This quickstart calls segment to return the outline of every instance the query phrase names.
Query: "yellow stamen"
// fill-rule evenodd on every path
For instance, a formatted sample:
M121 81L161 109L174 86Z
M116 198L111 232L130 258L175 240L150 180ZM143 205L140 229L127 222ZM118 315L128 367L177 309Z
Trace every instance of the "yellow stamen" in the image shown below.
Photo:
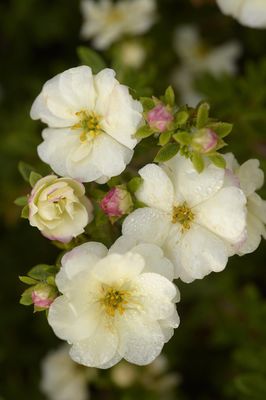
M80 135L80 142L85 143L93 139L97 136L103 132L100 125L101 117L94 112L80 111L75 114L80 118L78 119L80 119L78 123L72 126L72 129L77 129L82 130L81 134Z
M173 223L178 223L182 225L182 229L185 230L191 229L190 228L195 216L191 209L187 206L186 202L185 201L182 205L173 207L172 222Z
M104 293L103 297L100 298L100 302L104 307L106 312L109 316L113 317L115 316L115 312L118 311L121 316L125 311L125 305L128 304L128 299L130 296L129 291L125 290L116 289L112 287L104 288L103 286L102 289Z

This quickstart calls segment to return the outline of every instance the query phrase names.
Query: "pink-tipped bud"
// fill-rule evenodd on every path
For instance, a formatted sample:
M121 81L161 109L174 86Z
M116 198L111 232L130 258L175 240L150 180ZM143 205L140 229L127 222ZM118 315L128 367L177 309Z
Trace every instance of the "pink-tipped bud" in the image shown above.
M31 294L33 303L35 307L42 308L46 308L48 309L55 299L56 297L56 292L54 287L49 285L37 285Z
M169 127L174 118L172 114L169 110L168 107L161 103L157 105L147 113L147 121L150 127L151 128L155 130L155 131L162 132L166 131Z
M193 138L192 145L195 150L201 153L207 153L215 149L218 143L218 139L219 139L216 133L212 130L208 128L205 128L198 131Z
M133 205L132 199L130 193L125 189L121 187L115 187L110 190L102 200L100 206L104 213L110 217L120 217L131 212Z

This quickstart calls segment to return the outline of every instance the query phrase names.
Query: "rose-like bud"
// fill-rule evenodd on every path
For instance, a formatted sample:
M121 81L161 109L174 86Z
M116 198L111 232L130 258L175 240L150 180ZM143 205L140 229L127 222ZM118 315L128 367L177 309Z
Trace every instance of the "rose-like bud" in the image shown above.
M121 187L115 187L110 190L102 200L100 206L104 213L111 217L121 217L122 215L129 214L133 208L133 204L131 196L129 192L125 189Z
M168 129L170 124L173 120L173 116L168 107L161 103L157 105L147 113L147 118L146 118L148 123L151 128L159 132L163 132Z
M212 130L208 128L203 128L205 129L201 129L194 135L192 143L192 147L197 151L201 153L207 153L213 150L214 150L218 143L218 139L219 139L216 133Z
M34 186L28 201L29 207L29 221L31 225L37 227L45 237L51 240L56 240L67 243L73 238L84 232L84 227L93 219L92 208L92 204L85 195L85 189L82 184L70 178L58 178L54 175L49 175L39 180Z
M31 295L34 306L40 308L46 308L48 309L53 302L57 296L56 290L53 286L45 284L39 284L41 285L36 285Z

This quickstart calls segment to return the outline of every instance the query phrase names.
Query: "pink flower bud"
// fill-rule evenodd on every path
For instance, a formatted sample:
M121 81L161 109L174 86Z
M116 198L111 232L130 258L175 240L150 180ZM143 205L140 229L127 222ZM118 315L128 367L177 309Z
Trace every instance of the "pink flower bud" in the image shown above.
M47 285L37 285L31 294L33 303L35 307L46 308L48 309L53 302L56 297L56 293L55 289L51 286Z
M102 200L100 204L100 206L104 213L108 215L110 217L121 217L121 216L129 213L132 209L133 204L131 196L129 192L125 189L121 187L115 187L110 190Z
M216 133L212 130L208 128L204 128L204 129L199 130L195 135L192 142L192 147L199 152L203 153L207 153L211 151L212 150L214 150L217 145L218 141L218 137Z
M147 113L147 121L150 127L155 130L160 132L164 132L168 128L170 124L173 120L173 116L169 110L168 107L161 103L157 105Z

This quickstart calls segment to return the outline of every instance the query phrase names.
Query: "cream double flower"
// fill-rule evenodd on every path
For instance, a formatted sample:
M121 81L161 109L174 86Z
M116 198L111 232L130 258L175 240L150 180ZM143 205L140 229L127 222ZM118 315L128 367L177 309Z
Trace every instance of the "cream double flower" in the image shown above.
M83 182L96 181L100 183L106 182L111 177L119 175L130 161L133 155L133 150L137 142L134 135L142 120L142 107L140 102L133 100L126 86L121 85L115 78L115 71L106 68L94 76L90 67L80 66L66 71L56 76L45 84L40 94L33 104L30 116L34 119L39 119L50 126L43 133L43 142L38 147L38 153L41 159L48 164L58 175L71 177Z
M30 225L37 227L45 237L51 240L57 240L63 242L68 242L73 238L84 232L85 226L93 219L92 206L91 202L85 195L85 188L81 183L69 178L58 178L54 175L49 175L37 181L33 188L28 201L29 209L29 219Z

